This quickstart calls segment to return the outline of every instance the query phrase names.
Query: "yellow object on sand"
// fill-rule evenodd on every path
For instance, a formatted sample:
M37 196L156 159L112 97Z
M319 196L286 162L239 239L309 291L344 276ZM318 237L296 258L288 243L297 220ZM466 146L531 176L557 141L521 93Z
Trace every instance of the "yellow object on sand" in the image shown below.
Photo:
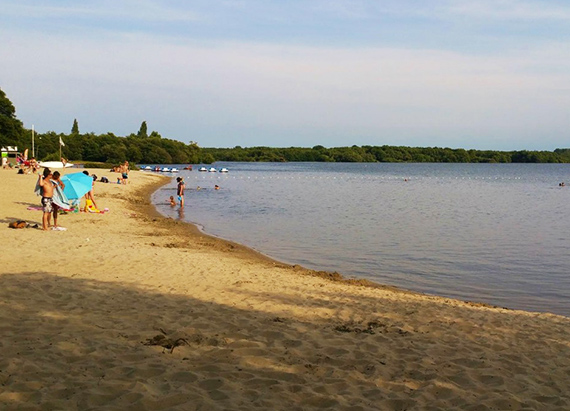
M94 206L92 200L88 199L87 198L86 203L85 210L92 213L100 213L101 211Z

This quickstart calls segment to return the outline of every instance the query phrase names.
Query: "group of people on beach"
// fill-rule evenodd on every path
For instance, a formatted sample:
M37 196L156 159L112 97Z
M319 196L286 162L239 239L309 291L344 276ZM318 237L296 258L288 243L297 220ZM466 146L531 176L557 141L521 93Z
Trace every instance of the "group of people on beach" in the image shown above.
M59 189L63 192L65 185L61 178L59 171L52 172L49 168L45 168L42 174L39 175L37 184L41 198L41 204L43 213L42 220L42 229L45 231L49 230L64 231L67 229L58 225L58 217L61 207L54 200L55 191ZM81 211L87 212L94 210L98 211L94 196L93 189L96 178L94 175L92 179L91 189L84 195L85 205ZM89 172L86 170L82 172L89 177ZM53 215L53 225L50 223Z
M42 174L39 175L37 184L40 188L41 194L41 202L43 214L42 221L42 228L44 231L51 227L52 230L64 231L65 228L58 226L58 216L60 207L52 201L56 185L59 186L62 190L65 188L65 184L61 181L59 172L55 171L53 174L49 168L45 168ZM54 226L51 226L51 217L53 215Z
M34 157L27 159L25 157L18 155L17 158L17 164L19 169L18 172L22 174L30 174L35 173L39 170L40 166L38 162ZM3 167L6 168L7 164ZM11 163L9 166L11 167Z
M118 177L117 182L119 184L127 184L128 182L130 168L128 160L124 162L119 165L114 167L109 171L120 173L120 177Z

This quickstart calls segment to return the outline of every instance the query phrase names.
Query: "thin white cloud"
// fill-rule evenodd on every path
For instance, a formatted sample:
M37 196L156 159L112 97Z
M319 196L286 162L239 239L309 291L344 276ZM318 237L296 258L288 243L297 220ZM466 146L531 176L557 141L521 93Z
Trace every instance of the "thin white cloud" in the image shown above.
M483 56L437 50L419 50L388 48L325 48L282 46L233 42L172 44L161 38L131 35L100 43L96 40L50 37L40 38L22 35L16 45L25 55L0 46L4 60L0 75L16 96L10 95L26 123L42 117L43 127L66 132L73 118L81 118L82 129L98 132L113 131L120 135L130 133L144 118L153 127L172 137L183 138L180 134L210 136L248 132L252 135L311 132L317 135L388 135L409 138L415 135L443 136L449 139L474 135L497 135L520 140L534 133L562 136L570 126L567 108L570 104L570 95L560 90L570 90L570 55L567 45L553 43L546 47Z
M315 0L306 3L307 9L326 13L348 19L374 19L384 16L395 16L401 18L414 18L421 17L429 19L453 19L459 16L480 19L537 21L548 20L570 20L570 5L553 4L552 2L538 1L506 0L446 0L424 1L404 0L384 1L380 2L367 0Z
M392 136L414 140L420 135L452 139L473 136L504 136L504 145L538 135L564 139L570 126L570 44L550 40L556 35L542 36L539 29L547 22L559 22L570 18L570 7L526 1L507 0L468 2L464 0L411 1L317 0L267 4L257 0L214 1L212 6L201 0L190 4L152 0L134 1L39 2L7 0L3 6L0 24L1 85L16 105L19 117L29 126L32 121L41 130L69 131L73 118L79 118L84 131L127 133L136 130L144 118L150 126L172 137L202 140L199 136L249 135L260 140L269 135L314 135L315 143L323 143L322 136ZM24 29L5 16L45 19ZM531 22L522 40L508 20ZM199 18L204 34L192 24L151 24L147 23L194 22ZM303 46L292 45L288 36L298 32ZM375 31L381 25L373 19L388 16L385 30ZM340 27L346 31L327 43L328 36ZM228 38L247 31L241 41ZM557 24L562 39L569 32ZM487 37L487 23L496 30ZM53 30L44 23L56 20ZM336 45L348 37L345 48ZM469 48L479 41L478 50ZM439 24L446 19L455 24ZM389 35L396 41L383 41Z
M453 15L460 15L470 17L498 20L522 20L527 21L558 20L563 21L570 20L570 5L562 6L543 1L498 0L467 1L463 0L453 0L446 7L447 11Z
M51 19L57 18L62 19L85 18L123 20L127 26L130 21L196 21L202 18L200 14L191 10L187 7L179 8L170 7L163 2L151 0L125 0L119 1L106 0L102 1L86 1L78 3L57 5L49 4L39 4L32 2L23 2L7 1L2 6L2 13L13 18L30 19L30 18Z

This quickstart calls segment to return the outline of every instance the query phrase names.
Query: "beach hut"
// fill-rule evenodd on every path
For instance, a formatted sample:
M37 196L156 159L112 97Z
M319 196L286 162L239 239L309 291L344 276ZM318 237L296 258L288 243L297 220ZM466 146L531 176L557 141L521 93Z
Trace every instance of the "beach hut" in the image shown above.
M1 148L2 167L6 167L10 161L11 157L15 160L12 162L16 163L16 161L17 157L21 154L18 150L17 146L6 146Z

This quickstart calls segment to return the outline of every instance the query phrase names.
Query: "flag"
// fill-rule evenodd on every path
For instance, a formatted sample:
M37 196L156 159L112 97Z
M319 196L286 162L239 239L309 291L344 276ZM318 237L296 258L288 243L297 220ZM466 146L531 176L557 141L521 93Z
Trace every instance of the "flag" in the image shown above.
M62 140L60 136L59 138L59 142L61 146L65 146L64 142Z

